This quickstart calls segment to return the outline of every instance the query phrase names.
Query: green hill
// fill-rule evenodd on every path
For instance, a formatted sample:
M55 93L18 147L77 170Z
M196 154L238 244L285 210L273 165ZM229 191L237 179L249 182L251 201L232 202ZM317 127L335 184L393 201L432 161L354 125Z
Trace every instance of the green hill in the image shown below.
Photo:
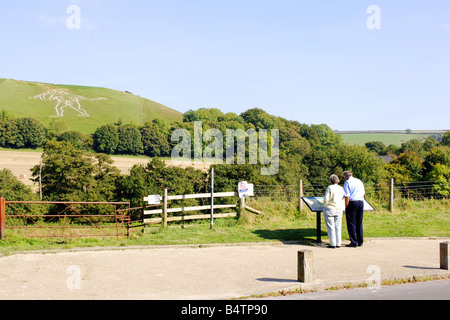
M83 133L93 133L100 125L117 122L120 118L123 123L134 123L140 125L157 118L162 118L169 122L182 121L182 113L150 100L129 93L104 88L68 85L58 85L43 83L20 81L9 79L0 79L0 110L5 110L13 114L17 117L29 117L37 119L47 127L54 125L60 128L76 130Z

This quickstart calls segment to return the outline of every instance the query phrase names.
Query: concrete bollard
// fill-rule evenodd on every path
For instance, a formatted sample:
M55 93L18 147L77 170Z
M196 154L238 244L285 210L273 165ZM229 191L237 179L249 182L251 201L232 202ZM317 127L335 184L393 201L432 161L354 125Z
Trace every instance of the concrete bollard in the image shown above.
M307 283L314 282L314 256L312 251L308 250L298 251L298 281L300 282Z
M450 242L443 242L441 243L440 244L440 268L445 270L449 270L449 246Z

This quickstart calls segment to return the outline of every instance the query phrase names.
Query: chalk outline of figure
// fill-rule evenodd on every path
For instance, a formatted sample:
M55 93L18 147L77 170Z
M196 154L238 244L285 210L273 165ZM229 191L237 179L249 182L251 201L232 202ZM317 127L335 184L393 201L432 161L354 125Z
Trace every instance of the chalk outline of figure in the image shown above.
M79 116L90 117L86 110L83 109L79 100L89 100L93 101L98 100L105 100L108 98L87 98L82 96L71 94L68 89L54 89L41 94L30 98L37 99L44 101L57 101L57 105L55 106L55 110L57 115L51 117L64 117L64 108L69 107L80 113Z

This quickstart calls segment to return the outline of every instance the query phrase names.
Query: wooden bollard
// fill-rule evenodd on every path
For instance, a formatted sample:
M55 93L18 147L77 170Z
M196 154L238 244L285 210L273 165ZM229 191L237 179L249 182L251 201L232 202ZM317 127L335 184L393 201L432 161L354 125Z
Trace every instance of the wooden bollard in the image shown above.
M440 268L445 270L449 270L449 246L450 242L443 242L441 243L440 244Z
M298 251L298 281L301 282L305 283L314 282L314 256L312 251L308 250Z

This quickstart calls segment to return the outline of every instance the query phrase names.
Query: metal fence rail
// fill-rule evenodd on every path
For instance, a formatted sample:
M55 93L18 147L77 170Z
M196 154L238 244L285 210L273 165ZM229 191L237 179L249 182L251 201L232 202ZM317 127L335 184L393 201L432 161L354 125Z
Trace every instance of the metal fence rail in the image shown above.
M391 209L393 205L393 201L400 199L411 199L415 200L434 199L448 199L450 195L450 181L429 181L407 182L396 182L392 180L375 183L365 184L366 196L369 199L376 200L382 202L388 202ZM298 185L255 185L254 193L256 198L284 198L292 201L297 198L299 202L299 211L302 207L302 203L299 199L302 197L308 197L323 196L328 185L316 184L307 184L300 180Z

